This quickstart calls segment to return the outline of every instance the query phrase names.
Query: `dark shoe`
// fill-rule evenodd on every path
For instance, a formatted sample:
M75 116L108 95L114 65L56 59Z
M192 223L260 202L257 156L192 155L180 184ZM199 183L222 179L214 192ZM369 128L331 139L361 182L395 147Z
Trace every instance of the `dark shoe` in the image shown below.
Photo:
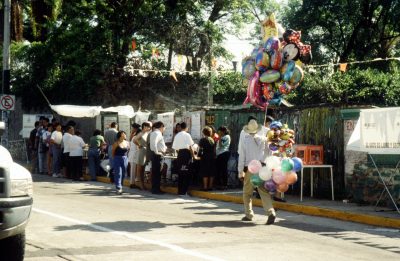
M276 217L276 215L272 214L270 215L269 215L267 220L266 225L269 225L274 224Z
M159 192L152 192L152 194L154 194L161 195L166 193L162 191L161 191L157 191Z
M246 216L245 216L240 220L245 221L252 221L252 218L250 218Z
M279 202L286 202L286 200L275 196L273 196L273 200Z

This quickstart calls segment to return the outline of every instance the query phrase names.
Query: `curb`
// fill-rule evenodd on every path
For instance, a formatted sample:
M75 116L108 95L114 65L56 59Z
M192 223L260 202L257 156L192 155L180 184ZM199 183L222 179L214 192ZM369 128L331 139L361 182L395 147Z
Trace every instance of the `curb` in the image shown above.
M309 215L335 219L340 220L382 227L395 228L400 228L400 219L369 215L331 209L304 205L298 205L289 203L273 202L274 208L287 211ZM228 195L218 194L195 190L190 190L189 192L191 196L200 198L234 203L243 204L243 200L241 197ZM163 191L170 194L177 194L177 188L173 187L161 186L162 190ZM262 203L260 199L252 199L253 206L262 207ZM97 177L97 181L105 183L110 183L109 178L105 177ZM123 185L129 187L129 181L125 179Z

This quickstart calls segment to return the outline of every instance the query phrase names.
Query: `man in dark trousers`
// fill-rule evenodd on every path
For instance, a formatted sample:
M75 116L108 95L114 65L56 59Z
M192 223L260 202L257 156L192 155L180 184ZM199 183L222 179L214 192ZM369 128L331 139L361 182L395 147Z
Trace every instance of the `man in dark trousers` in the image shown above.
M164 125L160 120L153 125L154 130L150 134L150 145L151 155L152 177L152 186L151 190L152 194L164 194L160 189L161 177L161 159L163 154L165 154L167 148L164 141L163 134L165 127Z
M194 156L194 153L192 147L194 144L190 134L187 132L188 128L185 122L180 123L181 131L175 136L174 141L172 147L174 150L178 152L177 160L178 180L178 195L186 195L188 189L190 177L189 172L189 164L191 160Z

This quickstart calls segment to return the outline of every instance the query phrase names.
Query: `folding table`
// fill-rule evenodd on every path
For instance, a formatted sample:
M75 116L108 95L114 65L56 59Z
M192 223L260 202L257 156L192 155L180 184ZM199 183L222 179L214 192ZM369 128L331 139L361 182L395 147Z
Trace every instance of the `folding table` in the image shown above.
M330 170L331 191L332 195L332 200L334 200L334 195L333 176L333 165L303 165L303 166L301 170L301 190L300 201L304 200L303 199L303 192L304 174L304 169L306 168L310 168L310 177L311 183L310 181L311 187L311 197L313 197L313 169L316 168L329 168Z

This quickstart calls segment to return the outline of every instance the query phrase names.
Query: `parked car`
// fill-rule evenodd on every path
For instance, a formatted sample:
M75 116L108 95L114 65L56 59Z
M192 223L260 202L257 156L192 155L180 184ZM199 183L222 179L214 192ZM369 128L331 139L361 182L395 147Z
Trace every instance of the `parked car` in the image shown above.
M25 244L25 228L28 222L32 208L33 198L33 186L31 174L29 171L22 166L14 162L11 155L7 149L0 145L0 260L24 260ZM0 121L0 137L4 129L4 123Z

